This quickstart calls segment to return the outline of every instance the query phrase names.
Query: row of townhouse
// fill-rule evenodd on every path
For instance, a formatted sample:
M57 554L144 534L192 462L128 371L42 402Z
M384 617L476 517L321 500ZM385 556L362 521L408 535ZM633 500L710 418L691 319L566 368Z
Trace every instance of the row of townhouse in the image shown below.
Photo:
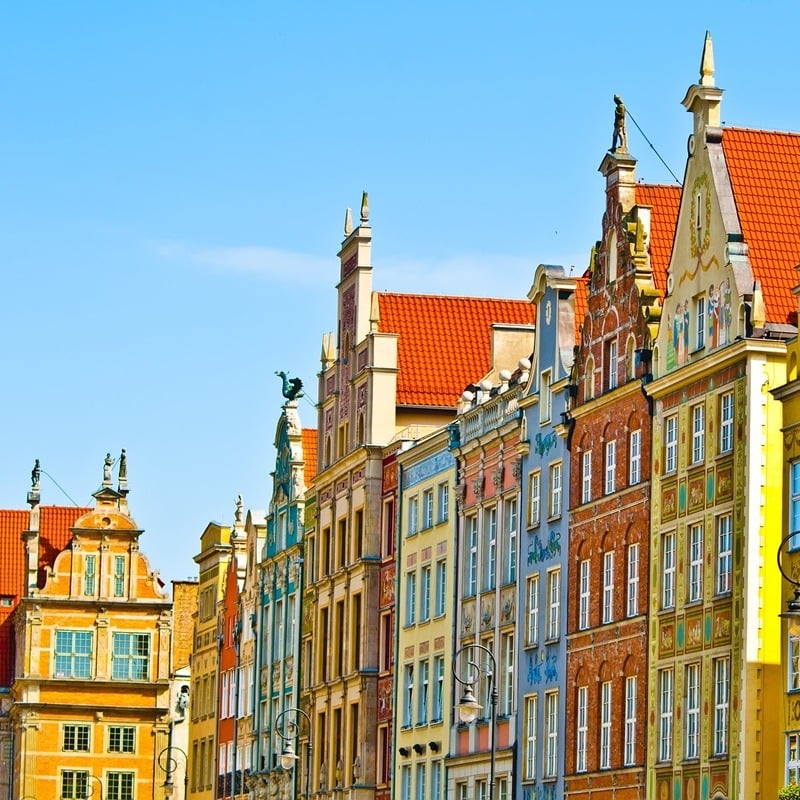
M706 37L699 78L682 101L693 120L683 187L641 184L624 135L601 161L607 199L600 234L584 276L543 264L536 269L527 301L373 293L369 209L365 195L358 228L347 213L337 289L337 332L323 337L315 432L300 427L300 388L286 380L270 507L215 533L201 548L200 617L217 635L196 640L217 653L193 679L208 675L217 708L192 719L193 796L324 797L363 800L549 800L553 798L770 798L800 770L800 624L779 617L800 578L792 534L800 529L800 386L797 382L797 266L800 262L800 136L722 126L711 41ZM455 708L467 700L468 722Z

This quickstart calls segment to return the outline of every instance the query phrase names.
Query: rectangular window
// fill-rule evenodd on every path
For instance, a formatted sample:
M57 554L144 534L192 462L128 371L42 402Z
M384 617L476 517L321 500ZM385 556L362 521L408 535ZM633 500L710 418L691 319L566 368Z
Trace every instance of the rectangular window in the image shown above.
M404 692L403 715L403 727L411 727L413 723L414 676L414 666L409 664L405 666L404 673Z
M560 517L562 512L562 466L560 462L550 466L550 503L549 516L552 518Z
M400 775L401 779L400 783L401 795L401 800L411 800L411 765L401 765L401 773Z
M527 589L526 594L527 598L526 619L526 645L531 646L538 644L539 590L539 574L530 576L527 580Z
M800 732L788 733L786 739L786 770L785 783L800 783Z
M713 755L725 755L728 751L728 733L729 711L730 681L730 663L728 658L721 658L714 661L714 679L715 683L714 694L714 704Z
M148 670L150 655L150 636L145 633L113 633L112 678L119 680L148 680Z
M706 305L706 299L704 295L694 299L695 313L695 328L696 336L695 343L698 350L703 348L705 344L705 331L706 323L705 319Z
M449 512L449 485L446 483L441 483L438 488L438 520L440 523L448 520Z
M604 483L606 495L613 493L615 489L616 459L616 441L611 441L606 443L605 450L605 481Z
M109 728L108 752L131 753L135 751L135 726L125 726L111 725Z
M800 691L800 636L794 635L790 635L788 641L788 682L787 680L788 691Z
M120 555L114 556L114 573L113 577L114 589L114 597L120 597L124 596L125 570L125 557Z
M554 569L548 572L548 588L547 586L548 597L547 640L553 640L559 637L560 629L560 592L561 576L560 569Z
M76 678L85 679L91 677L91 671L93 640L92 631L56 631L55 644L54 677L61 678Z
M417 724L427 724L428 720L429 684L429 670L430 668L429 661L426 659L419 662L419 676L418 683L419 687L418 696L418 703Z
M600 740L599 767L602 769L609 769L611 760L611 681L601 683L600 700Z
M703 547L703 524L699 523L690 526L689 535L689 583L688 602L694 602L702 600L703 590L703 562L704 558Z
M466 520L468 553L465 568L466 572L465 581L466 596L475 596L477 589L477 516L471 516Z
M583 631L589 627L590 591L590 563L589 559L585 559L580 562L579 571L579 607L578 628Z
M500 686L502 693L500 700L500 714L507 716L513 714L514 704L514 693L515 689L514 676L514 633L504 633L501 637L501 663L502 677L500 681Z
M534 780L536 776L537 736L538 723L537 716L537 695L530 695L525 698L524 727L525 735L524 780Z
M541 473L537 471L530 474L528 487L529 491L528 516L528 526L533 527L539 525L541 516Z
M61 779L60 800L85 800L88 796L88 771L84 770L63 770L61 773Z
M603 624L608 624L613 620L614 616L613 602L614 596L614 551L604 552L603 563L603 601L602 614Z
M732 451L733 443L733 398L733 392L728 392L721 395L720 400L720 453L727 453Z
M618 383L618 361L617 340L612 340L608 342L607 350L608 362L608 389L611 390L617 387Z
M677 416L671 416L665 420L665 447L664 468L666 473L676 472L677 464L678 423Z
M421 570L421 594L420 621L426 621L430 619L431 584L432 576L430 565L424 565Z
M96 555L90 554L85 556L84 573L84 595L91 596L95 594L96 578Z
M427 529L433 527L433 489L429 489L423 492L423 529Z
M686 711L685 716L685 759L696 759L699 755L699 726L700 704L700 665L696 663L686 666L685 683Z
M406 578L406 617L405 622L406 626L413 625L416 621L416 580L417 578L415 570L407 573Z
M545 699L546 735L547 735L545 765L545 777L556 777L557 773L558 759L558 691L546 693Z
M443 766L441 760L431 761L431 791L429 800L442 800L442 784Z
M635 485L641 482L641 430L631 431L629 443L629 485Z
M663 535L662 540L662 566L663 564L661 603L662 609L667 609L674 608L675 602L675 536L674 532L670 532Z
M415 535L419 529L419 500L418 496L409 497L407 508L407 535L410 536Z
M658 761L671 761L672 753L672 732L673 710L673 672L670 668L659 672L659 713Z
M416 784L415 788L416 800L428 800L426 793L426 774L427 764L423 763L418 763L416 766Z
M636 729L637 693L637 676L627 676L625 683L625 709L624 732L623 753L624 765L629 766L633 765L635 761Z
M582 453L582 470L581 493L581 502L586 503L591 501L591 488L592 474L591 449Z
M691 411L692 427L692 464L700 464L704 459L705 427L705 408L702 403L692 407Z
M497 548L497 507L493 506L485 511L484 520L485 529L484 532L485 554L483 589L494 589L496 584Z
M634 543L628 546L627 553L627 573L626 596L626 614L629 618L638 614L639 572L639 543Z
M790 539L789 546L790 551L800 549L800 460L790 463L790 495L789 532L795 535Z
M435 615L440 616L445 613L446 601L446 583L447 565L445 560L439 560L436 565L436 586L435 609Z
M63 728L63 739L62 748L64 751L89 752L89 739L90 729L89 725L77 724L65 724Z
M432 721L437 722L441 721L443 717L444 687L445 665L443 656L434 656L434 690L433 713Z
M585 772L587 768L588 711L588 686L581 686L577 688L576 711L576 772Z
M539 419L542 424L550 421L552 410L551 387L551 372L549 370L541 372L540 379Z
M504 526L506 535L504 539L505 555L505 584L511 584L516 581L517 561L517 556L518 502L516 497L505 501L504 506Z
M106 776L106 800L134 800L134 791L135 773L131 772L109 772Z

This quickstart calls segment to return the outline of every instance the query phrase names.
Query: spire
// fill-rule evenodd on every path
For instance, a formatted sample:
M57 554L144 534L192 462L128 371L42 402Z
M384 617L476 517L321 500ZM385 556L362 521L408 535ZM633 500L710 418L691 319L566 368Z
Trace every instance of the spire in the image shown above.
M368 194L365 189L362 194L361 215L361 224L367 226L369 225L369 207Z
M348 207L346 210L344 226L344 231L345 237L349 236L353 230L352 213L352 209Z
M713 45L710 32L706 31L700 67L700 85L706 87L715 87L714 76L715 69L714 64Z

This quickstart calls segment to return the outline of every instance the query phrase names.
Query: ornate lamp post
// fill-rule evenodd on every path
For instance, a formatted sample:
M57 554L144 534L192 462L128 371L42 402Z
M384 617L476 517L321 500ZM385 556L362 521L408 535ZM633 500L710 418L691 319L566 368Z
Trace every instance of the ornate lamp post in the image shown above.
M308 800L310 793L310 768L312 748L311 719L307 713L298 708L288 708L281 712L276 719L275 728L277 733L283 741L284 745L280 758L281 767L288 771L292 769L299 758L295 751L294 742L300 732L300 726L298 720L298 716L306 720L308 732L305 757L305 786L304 797ZM288 715L294 715L292 719Z
M188 757L184 750L174 745L171 743L159 753L157 761L160 767L165 773L165 779L163 785L166 794L169 798L172 795L174 787L173 778L173 773L177 770L179 763L173 755L173 751L176 751L182 755L184 759L184 792L183 797L179 800L187 800L188 796Z
M788 550L788 546L792 539L800 539L800 533L791 533L784 537L779 546L777 554L777 562L779 570L784 579L794 587L794 597L787 601L787 605L786 610L780 616L786 618L793 619L797 622L800 622L800 575L797 571L797 565L790 574L784 567L783 562L783 557Z
M478 644L469 644L457 650L453 658L453 676L464 687L460 701L456 706L461 721L469 724L477 718L482 708L475 696L474 687L482 674L486 674L490 696L490 755L489 800L494 800L495 792L496 750L496 719L499 694L495 678L497 667L495 656L489 648ZM484 669L479 662L481 652L488 657L492 665ZM459 658L463 653L466 659L466 672L459 672Z

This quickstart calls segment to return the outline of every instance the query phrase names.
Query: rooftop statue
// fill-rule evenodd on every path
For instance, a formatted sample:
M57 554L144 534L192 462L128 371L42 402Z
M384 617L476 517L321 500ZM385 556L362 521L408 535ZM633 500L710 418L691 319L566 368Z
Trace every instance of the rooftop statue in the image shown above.
M612 140L611 152L618 152L627 153L626 110L623 101L618 95L614 95L615 108L614 123L614 128Z
M282 395L288 400L294 400L303 396L302 381L300 378L288 378L286 372L282 371L276 371L276 375L282 378Z

